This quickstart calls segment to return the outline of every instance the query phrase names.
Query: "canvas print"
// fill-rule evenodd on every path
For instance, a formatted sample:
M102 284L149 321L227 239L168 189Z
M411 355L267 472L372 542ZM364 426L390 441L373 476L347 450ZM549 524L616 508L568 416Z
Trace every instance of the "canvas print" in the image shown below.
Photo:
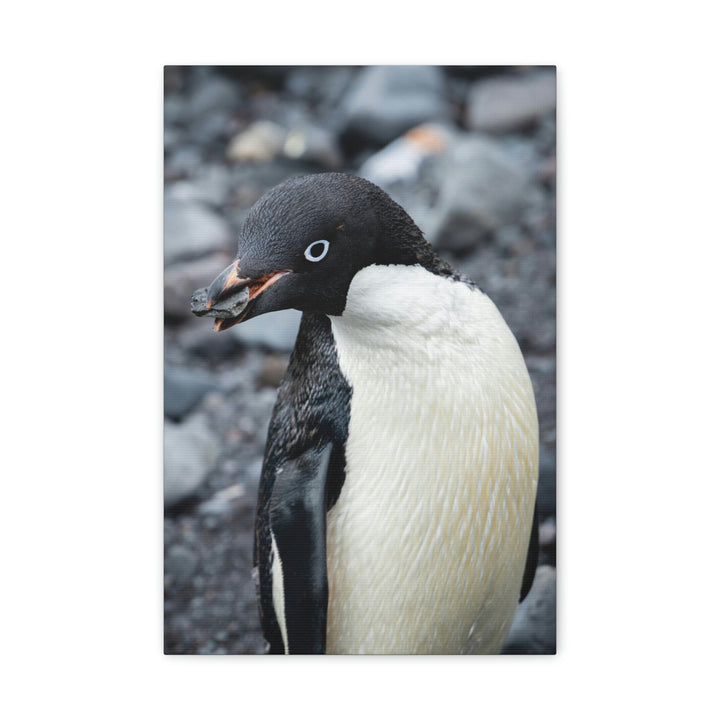
M554 654L556 650L555 354L556 190L556 70L549 66L167 67L164 71L164 641L166 654Z

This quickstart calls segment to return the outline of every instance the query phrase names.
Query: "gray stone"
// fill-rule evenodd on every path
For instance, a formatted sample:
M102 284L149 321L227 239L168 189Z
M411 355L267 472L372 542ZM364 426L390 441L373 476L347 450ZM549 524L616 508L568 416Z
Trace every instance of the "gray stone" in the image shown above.
M505 151L502 144L490 137L464 135L456 138L438 164L438 170L440 175L438 200L432 217L426 229L428 240L440 249L462 254L490 239L501 226L515 222L539 191L532 183L534 166L520 161L516 156Z
M556 571L554 567L543 565L538 568L533 585L528 595L518 608L507 639L501 654L556 654Z
M446 119L450 113L443 95L443 78L441 69L434 66L369 66L364 69L353 82L341 106L341 132L346 136L351 135L377 145L383 145L393 140L409 129L425 121Z
M165 266L170 265L178 261L201 257L222 250L229 251L233 244L233 233L229 225L221 218L201 203L180 201L166 195L164 219L164 248Z
M280 125L270 121L256 121L232 139L227 150L227 157L234 162L250 162L265 163L279 156L286 138L286 130Z
M242 99L241 91L232 81L216 76L208 75L197 81L196 86L189 99L187 105L188 113L192 120L197 120L210 113L218 111L231 111L238 107Z
M169 576L175 581L182 583L188 582L193 576L198 566L199 561L197 555L191 550L183 546L175 545L169 549L165 562L165 574Z
M247 510L251 510L254 504L254 501L243 484L236 483L217 492L208 500L200 504L198 510L203 515L227 516Z
M212 375L197 369L188 369L171 365L166 365L164 371L164 415L173 420L179 421L195 408L207 392L218 389L218 384Z
M292 127L285 138L283 149L285 156L293 160L315 164L327 170L338 170L342 163L342 158L335 135L328 129L319 125L305 123L298 126Z
M554 545L556 541L556 525L555 518L549 518L541 523L538 528L539 534L539 545L542 547L546 547Z
M232 327L228 332L234 333L235 337L244 345L262 347L273 351L288 352L293 348L299 327L302 314L296 310L284 310L278 312L274 312L256 317Z
M176 320L187 320L192 318L191 313L190 300L193 293L199 286L207 286L231 261L230 253L218 253L191 262L179 263L167 268L164 273L164 312L166 317Z
M268 355L264 360L258 376L258 381L261 387L279 387L285 375L288 365L288 359L286 355Z
M520 129L554 111L556 104L556 83L555 70L544 69L515 76L506 76L478 81L472 87L468 96L467 117L468 127L474 130L489 132L505 132Z
M556 462L555 453L549 450L543 445L541 445L539 455L539 476L537 494L537 502L538 512L541 517L556 516Z
M178 181L168 186L167 197L182 202L199 202L218 207L222 206L226 201L230 192L230 172L225 166L215 164L202 166L193 176L191 180Z
M211 431L204 416L197 414L179 425L166 420L164 428L164 506L169 507L195 494L201 485L207 473L212 467L217 459L220 448L219 441Z
M167 159L165 165L165 172L166 176L174 177L191 175L196 172L202 163L202 154L199 148L193 145L180 145Z

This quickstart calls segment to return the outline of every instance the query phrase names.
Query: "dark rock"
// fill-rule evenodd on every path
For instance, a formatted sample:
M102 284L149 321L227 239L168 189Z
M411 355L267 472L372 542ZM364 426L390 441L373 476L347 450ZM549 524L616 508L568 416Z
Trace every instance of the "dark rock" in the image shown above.
M509 634L501 654L556 654L556 569L545 564L538 568L533 585L528 595L518 608Z
M503 145L489 137L464 135L457 137L439 163L440 184L438 201L432 221L426 231L428 239L437 247L455 253L463 253L488 241L499 228L516 220L540 190L532 185L534 166L520 162L518 158L504 150Z
M532 72L498 78L491 78L479 81L472 86L468 97L467 126L473 130L489 132L505 132L520 129L548 114L554 112L556 104L556 83L555 70L544 69Z
M194 202L182 202L166 196L164 219L164 253L166 266L180 261L201 257L217 251L230 251L234 243L233 233L229 225L219 216L202 204Z
M233 112L242 102L242 94L239 86L230 80L219 76L203 73L201 77L196 77L193 83L193 90L187 102L187 108L190 119L194 121L200 120L209 113L218 112Z
M541 445L539 456L539 477L537 493L537 502L538 512L541 517L556 516L556 461L555 454Z
M221 207L229 197L230 191L230 172L225 166L217 164L203 165L193 176L191 180L183 180L170 184L167 189L167 197L182 202L200 202L216 207Z
M217 459L220 448L218 438L212 433L204 416L195 415L179 425L166 421L164 428L164 501L167 508L193 496L199 489L206 475Z
M362 71L353 82L341 105L341 143L355 149L364 145L381 146L388 143L410 128L427 121L441 121L449 117L449 109L443 95L443 77L441 69L434 66L368 66Z
M189 262L176 264L166 269L164 275L164 312L166 317L175 320L191 320L191 313L190 301L193 293L199 286L208 284L232 261L229 253L218 253L210 256Z
M262 347L274 351L289 352L294 346L302 314L296 310L285 310L258 316L231 328L228 332L234 333L235 337L244 345Z
M165 574L171 577L175 581L182 583L188 582L193 576L198 566L198 557L193 551L183 546L171 546L165 561Z
M285 375L288 365L288 357L285 355L268 355L264 361L258 377L258 381L261 387L279 387Z
M218 383L211 374L195 369L187 369L180 367L166 364L164 371L164 413L166 417L176 421L182 420L189 412L195 408L206 393L218 389Z
M213 323L205 318L193 318L188 324L187 330L178 337L178 345L181 350L197 358L214 363L228 360L239 356L242 350L242 345L239 339L230 331L216 333L212 331Z
M194 174L200 167L203 161L202 154L199 148L193 145L184 145L176 149L167 159L165 163L165 176L171 178L184 177Z
M291 69L287 76L285 86L288 92L293 96L316 107L319 116L327 116L330 111L338 106L354 77L360 72L358 68L341 66L307 67L298 66Z
M164 121L166 125L180 124L184 122L186 111L186 103L181 95L175 94L166 94L164 101Z

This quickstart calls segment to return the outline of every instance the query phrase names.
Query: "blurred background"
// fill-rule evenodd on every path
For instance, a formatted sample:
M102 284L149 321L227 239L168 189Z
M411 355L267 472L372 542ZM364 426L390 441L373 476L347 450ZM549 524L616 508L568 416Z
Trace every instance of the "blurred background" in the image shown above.
M556 84L554 67L301 66L295 67L166 67L164 79L164 367L165 457L165 652L211 654L262 653L264 648L251 576L254 508L269 418L296 334L300 315L295 310L264 315L222 333L213 333L211 320L193 317L188 306L193 290L206 284L233 259L238 233L251 206L267 190L291 176L334 170L360 175L380 185L407 210L443 258L475 281L495 302L519 341L533 381L540 423L540 562L533 589L518 611L505 653L546 653L555 651L556 233Z

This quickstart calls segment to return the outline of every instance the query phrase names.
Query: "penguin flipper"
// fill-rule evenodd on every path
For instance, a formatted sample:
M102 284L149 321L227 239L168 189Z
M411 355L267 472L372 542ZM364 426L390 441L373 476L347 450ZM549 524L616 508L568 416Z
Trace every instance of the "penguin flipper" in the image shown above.
M534 580L539 553L539 539L538 516L537 501L534 510L533 520L526 562L526 566L524 572L520 597L520 603L524 600L531 588Z
M273 547L273 602L286 652L293 654L321 654L325 653L328 592L326 560L326 484L333 446L331 442L317 448L310 448L298 457L286 461L276 475L269 506L269 521Z

